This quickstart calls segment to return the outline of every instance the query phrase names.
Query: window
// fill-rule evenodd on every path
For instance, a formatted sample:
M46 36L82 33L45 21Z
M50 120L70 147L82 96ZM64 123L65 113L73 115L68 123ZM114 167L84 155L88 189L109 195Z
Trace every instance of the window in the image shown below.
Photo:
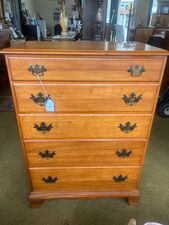
M150 20L150 25L151 23L153 14L157 12L158 4L158 0L153 0L152 7L150 13L151 13L149 18L150 18L149 22Z

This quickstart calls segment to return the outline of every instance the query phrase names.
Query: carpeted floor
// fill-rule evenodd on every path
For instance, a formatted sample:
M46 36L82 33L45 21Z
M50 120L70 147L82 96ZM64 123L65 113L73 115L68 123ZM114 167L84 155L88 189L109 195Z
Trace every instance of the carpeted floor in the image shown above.
M12 96L0 96L0 112L14 112L14 106Z
M21 149L18 136L14 113L0 113L0 225L83 225L126 225L130 217L135 217L140 225L148 221L155 221L165 225L169 225L169 119L163 119L156 117L149 146L148 152L143 173L141 185L141 191L142 197L139 205L135 207L130 207L125 199L106 199L87 201L66 201L64 200L45 202L41 208L37 209L30 209L27 199L29 189Z

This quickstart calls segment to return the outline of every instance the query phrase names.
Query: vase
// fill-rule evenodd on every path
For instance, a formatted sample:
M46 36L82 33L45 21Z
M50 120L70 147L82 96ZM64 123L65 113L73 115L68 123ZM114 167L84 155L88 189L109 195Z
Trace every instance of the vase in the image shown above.
M60 16L60 21L59 22L62 29L62 33L61 34L62 36L67 37L68 35L68 19L65 14L65 9L64 7L63 11Z

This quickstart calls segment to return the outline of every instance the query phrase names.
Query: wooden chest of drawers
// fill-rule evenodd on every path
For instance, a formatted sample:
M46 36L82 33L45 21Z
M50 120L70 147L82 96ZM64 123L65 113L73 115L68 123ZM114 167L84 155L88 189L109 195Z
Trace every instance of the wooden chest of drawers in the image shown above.
M139 43L134 47L125 48L123 44L84 42L61 42L57 43L29 42L4 50L5 54L15 106L19 130L26 162L29 174L31 191L29 197L32 207L37 207L45 200L66 198L67 199L78 199L108 197L128 198L130 204L136 204L140 197L139 182L149 138L160 86L168 52ZM49 97L55 104L55 112L47 112L45 105Z

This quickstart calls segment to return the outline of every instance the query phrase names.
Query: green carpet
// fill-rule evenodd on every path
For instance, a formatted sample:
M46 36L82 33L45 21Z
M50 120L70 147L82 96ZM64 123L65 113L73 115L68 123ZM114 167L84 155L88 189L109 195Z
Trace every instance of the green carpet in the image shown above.
M42 207L38 209L30 209L27 198L29 190L26 172L24 165L23 157L19 140L15 117L14 113L0 113L0 225L83 225L126 225L128 221L131 217L135 217L138 221L138 225L142 225L148 221L155 221L167 225L169 224L169 119L162 119L157 117L155 120L144 168L141 184L141 197L140 204L135 207L128 206L126 199L105 199L86 201L74 201L57 200L44 203Z

